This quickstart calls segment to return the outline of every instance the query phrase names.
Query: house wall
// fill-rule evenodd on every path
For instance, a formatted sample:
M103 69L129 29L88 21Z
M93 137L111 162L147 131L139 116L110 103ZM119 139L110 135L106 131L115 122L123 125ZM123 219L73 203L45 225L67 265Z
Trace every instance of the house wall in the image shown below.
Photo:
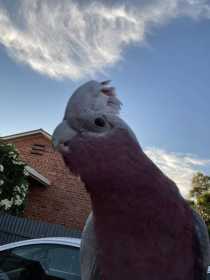
M24 215L26 217L44 221L46 222L60 224L72 229L76 229L81 230L88 215L91 210L90 201L87 193L79 178L73 176L65 166L62 158L59 153L54 151L50 141L40 133L39 134L17 138L9 141L10 143L14 143L20 153L21 159L26 162L32 167L34 168L44 176L51 182L51 186L44 186L35 181L30 184L30 190L28 196L27 204ZM31 149L33 144L38 144L45 145L45 152L41 155L31 154Z

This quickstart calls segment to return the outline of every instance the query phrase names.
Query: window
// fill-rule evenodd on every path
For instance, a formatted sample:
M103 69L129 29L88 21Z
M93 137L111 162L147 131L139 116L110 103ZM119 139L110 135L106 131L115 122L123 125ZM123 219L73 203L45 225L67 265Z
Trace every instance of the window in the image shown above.
M80 278L79 250L79 248L71 246L60 245L52 244L38 244L36 245L29 245L16 248L11 250L11 253L19 256L24 258L24 259L36 261L40 263L42 267L48 275L59 277L66 280L79 280Z

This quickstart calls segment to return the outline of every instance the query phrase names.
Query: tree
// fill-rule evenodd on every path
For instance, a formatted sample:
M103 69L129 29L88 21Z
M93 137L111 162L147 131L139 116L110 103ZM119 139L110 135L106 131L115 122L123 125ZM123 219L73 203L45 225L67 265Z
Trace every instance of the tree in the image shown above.
M192 183L192 189L190 193L190 203L193 208L201 215L205 222L208 228L209 236L210 234L210 176L205 175L199 172L193 176Z
M18 215L22 213L25 207L27 193L28 191L28 183L27 178L28 174L25 163L20 160L19 154L15 147L15 145L11 144L4 143L0 143L0 209L10 213Z
M192 183L192 189L190 193L191 197L194 198L198 197L204 193L208 192L210 189L210 177L203 174L199 172L193 176Z

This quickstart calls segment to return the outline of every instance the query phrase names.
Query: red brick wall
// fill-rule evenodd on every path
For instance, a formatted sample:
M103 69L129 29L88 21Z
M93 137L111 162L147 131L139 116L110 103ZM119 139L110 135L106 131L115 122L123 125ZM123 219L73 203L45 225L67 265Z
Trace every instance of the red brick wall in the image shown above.
M61 224L72 229L82 229L87 216L91 210L89 196L82 185L81 181L70 173L65 166L60 154L54 151L49 140L40 133L18 138L8 141L15 144L20 154L23 161L27 162L30 166L34 168L44 176L52 183L48 187L40 185L34 181L30 186L30 191L29 191L27 204L24 215L26 217L40 220L52 223ZM41 155L31 154L31 148L33 144L39 144L46 145L45 152Z

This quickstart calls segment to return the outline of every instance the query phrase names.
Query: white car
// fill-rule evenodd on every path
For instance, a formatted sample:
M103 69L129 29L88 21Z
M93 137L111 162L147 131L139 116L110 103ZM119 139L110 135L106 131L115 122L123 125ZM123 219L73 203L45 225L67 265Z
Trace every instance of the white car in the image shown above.
M80 239L73 238L54 237L56 238L43 238L20 241L0 246L0 280L47 280L51 279L70 280L80 280L80 264L79 260L80 244Z

